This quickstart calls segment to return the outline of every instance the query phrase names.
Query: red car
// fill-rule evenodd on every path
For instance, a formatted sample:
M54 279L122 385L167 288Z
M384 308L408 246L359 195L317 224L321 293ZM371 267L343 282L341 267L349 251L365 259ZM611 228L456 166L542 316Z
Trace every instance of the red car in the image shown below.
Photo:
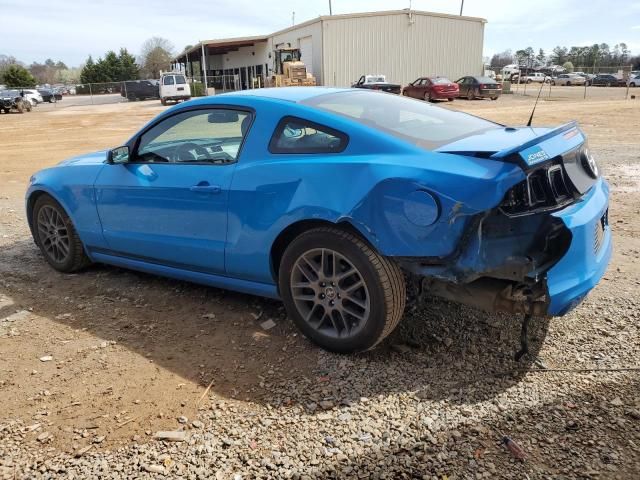
M405 87L402 92L403 95L428 101L443 100L453 101L453 99L459 96L459 85L444 77L421 77L416 80Z

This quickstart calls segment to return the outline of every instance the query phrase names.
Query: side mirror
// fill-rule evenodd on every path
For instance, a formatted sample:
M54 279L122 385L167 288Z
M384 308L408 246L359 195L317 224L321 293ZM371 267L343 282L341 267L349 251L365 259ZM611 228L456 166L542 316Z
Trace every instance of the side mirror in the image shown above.
M129 146L124 146L116 147L108 152L108 163L113 164L123 164L129 162L130 154Z

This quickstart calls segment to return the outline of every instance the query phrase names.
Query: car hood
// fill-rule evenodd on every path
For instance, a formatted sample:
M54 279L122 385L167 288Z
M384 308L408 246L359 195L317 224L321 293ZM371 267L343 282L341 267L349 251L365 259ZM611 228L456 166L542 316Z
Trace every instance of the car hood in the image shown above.
M107 159L107 154L108 150L102 150L95 152L81 155L64 160L57 165L63 166L78 165L92 165L104 163Z

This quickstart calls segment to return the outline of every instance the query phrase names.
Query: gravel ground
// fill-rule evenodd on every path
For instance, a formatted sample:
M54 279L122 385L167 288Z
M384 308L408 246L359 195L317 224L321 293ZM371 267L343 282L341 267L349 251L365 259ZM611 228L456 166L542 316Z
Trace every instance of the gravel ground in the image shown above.
M431 298L409 309L399 329L379 348L367 354L344 356L324 353L299 336L277 302L101 266L76 275L59 275L46 266L29 237L22 213L22 196L28 173L79 151L95 149L120 142L161 108L147 102L1 117L0 143L7 146L0 165L0 349L0 478L205 478L228 479L277 478L621 478L638 478L640 470L640 380L638 368L640 349L640 222L640 141L632 136L640 122L636 101L568 101L542 102L536 115L537 122L553 124L575 117L581 122L613 188L611 215L616 247L613 262L601 283L580 307L563 319L536 319L532 329L532 354L519 363L513 360L519 334L518 318L487 314ZM527 116L533 99L507 96L497 102L454 102L453 107L506 122L521 123ZM524 451L524 460L503 444L506 435ZM16 130L33 133L16 137Z

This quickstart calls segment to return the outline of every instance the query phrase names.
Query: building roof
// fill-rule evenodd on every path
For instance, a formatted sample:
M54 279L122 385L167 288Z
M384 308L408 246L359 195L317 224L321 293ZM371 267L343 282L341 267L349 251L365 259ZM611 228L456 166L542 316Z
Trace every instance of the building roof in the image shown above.
M261 42L265 42L271 37L313 24L317 22L353 18L407 14L428 16L446 18L467 21L486 23L486 19L475 17L454 15L416 10L402 9L404 10L394 10L343 14L320 16L310 20L288 27L267 35L249 36L207 40L199 41L197 44L175 56L171 61L177 61L182 59L186 60L186 56L195 54L199 55L203 46L207 48L210 53L217 54L221 54L236 50L241 47L251 46Z

